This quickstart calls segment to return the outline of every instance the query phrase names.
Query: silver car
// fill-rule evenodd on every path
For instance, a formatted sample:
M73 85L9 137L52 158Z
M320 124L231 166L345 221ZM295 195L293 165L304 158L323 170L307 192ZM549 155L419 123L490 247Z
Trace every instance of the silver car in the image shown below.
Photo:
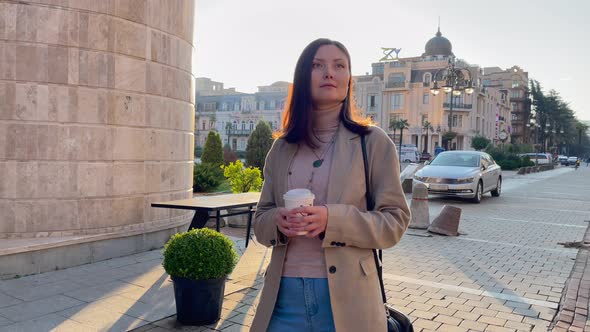
M501 167L497 164L489 154L477 151L446 151L437 155L434 160L414 174L413 183L422 183L427 186L429 194L437 195L454 196L470 198L472 202L479 203L484 193L491 192L492 196L496 197L500 196L502 181Z

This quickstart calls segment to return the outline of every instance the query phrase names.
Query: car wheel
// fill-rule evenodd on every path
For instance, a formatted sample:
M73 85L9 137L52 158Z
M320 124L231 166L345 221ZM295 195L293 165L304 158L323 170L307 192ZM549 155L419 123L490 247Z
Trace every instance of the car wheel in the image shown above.
M499 197L501 193L502 179L503 178L499 177L497 183L497 187L495 189L491 191L491 195L494 197Z
M412 161L408 159L405 159L404 162L409 163Z
M480 203L483 193L483 186L481 181L479 181L477 187L476 192L474 196L471 200L474 203Z

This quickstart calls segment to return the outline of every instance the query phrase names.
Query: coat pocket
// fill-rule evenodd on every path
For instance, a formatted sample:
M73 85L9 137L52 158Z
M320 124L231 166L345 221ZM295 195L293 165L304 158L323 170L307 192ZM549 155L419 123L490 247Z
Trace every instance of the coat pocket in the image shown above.
M360 263L363 273L368 276L369 275L376 272L376 267L374 257L372 254L370 255L360 259Z

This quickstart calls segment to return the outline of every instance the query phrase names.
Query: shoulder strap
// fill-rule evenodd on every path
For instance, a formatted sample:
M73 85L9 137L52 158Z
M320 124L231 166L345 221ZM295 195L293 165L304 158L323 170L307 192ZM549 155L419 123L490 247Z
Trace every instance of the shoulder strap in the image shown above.
M363 156L364 168L365 179L367 210L369 211L374 209L374 201L372 197L369 185L369 170L367 153L365 136L363 133L361 136L361 144ZM382 275L382 265L379 263L382 262L382 250L373 249L373 254L377 270L381 291L382 295L383 303L387 303L386 297Z

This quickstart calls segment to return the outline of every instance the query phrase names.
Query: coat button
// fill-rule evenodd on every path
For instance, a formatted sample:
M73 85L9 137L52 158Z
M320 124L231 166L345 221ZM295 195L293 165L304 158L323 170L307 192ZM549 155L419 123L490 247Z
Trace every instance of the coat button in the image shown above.
M332 274L334 274L336 271L336 267L334 266L330 266L329 268L329 272Z
M273 245L273 247L276 243L276 242L274 239L270 241L271 245Z
M343 247L346 246L346 243L341 243L342 248Z
M337 246L337 242L333 241L331 243L332 246Z

